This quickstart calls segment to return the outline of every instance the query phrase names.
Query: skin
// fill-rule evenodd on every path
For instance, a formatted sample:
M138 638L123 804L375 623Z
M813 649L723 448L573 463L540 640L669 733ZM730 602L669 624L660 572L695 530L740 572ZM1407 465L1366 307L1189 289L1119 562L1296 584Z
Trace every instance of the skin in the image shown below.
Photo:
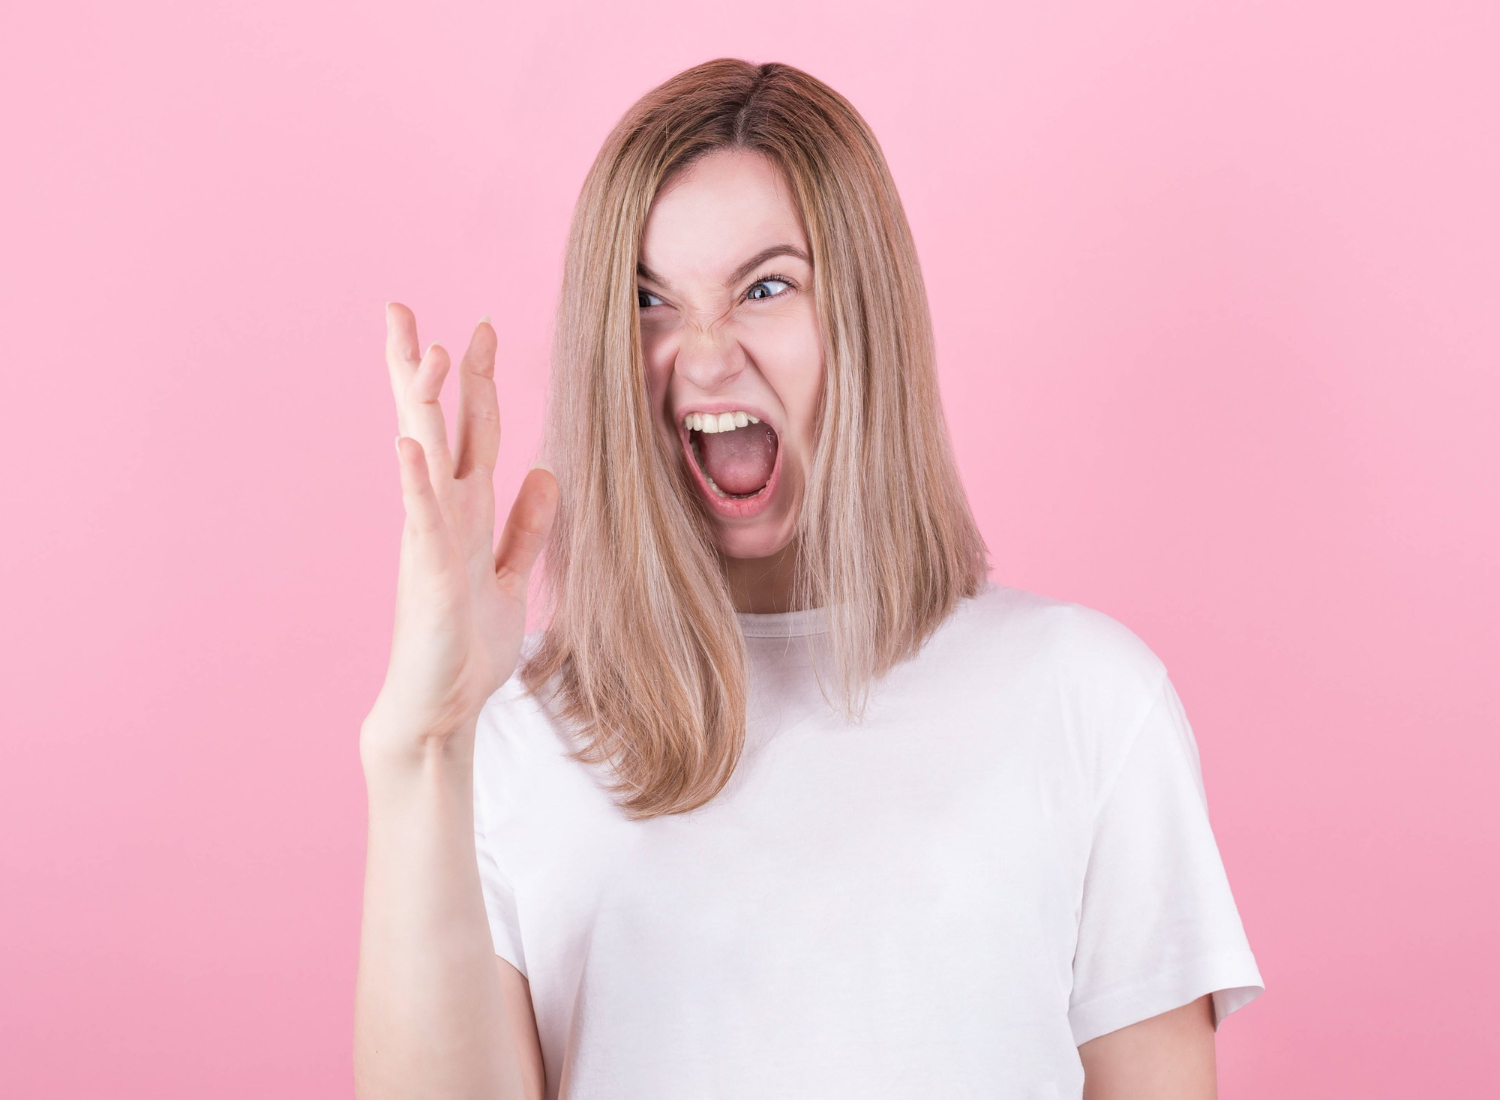
M796 521L810 471L825 368L810 263L789 254L769 258L735 280L732 272L767 248L788 244L811 256L796 204L779 170L762 156L738 150L717 152L701 158L659 192L649 212L641 246L641 262L656 278L638 278L642 346L649 399L658 413L663 445L686 462L678 432L683 413L703 404L725 402L761 409L778 434L782 469L770 508L752 518L727 518L710 513L735 605L739 611L770 612L792 610L791 573Z

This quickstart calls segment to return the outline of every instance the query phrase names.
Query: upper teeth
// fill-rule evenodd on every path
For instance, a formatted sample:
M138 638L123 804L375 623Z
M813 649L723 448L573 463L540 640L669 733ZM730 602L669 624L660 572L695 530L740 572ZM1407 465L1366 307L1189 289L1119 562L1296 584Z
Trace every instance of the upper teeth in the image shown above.
M715 414L689 413L684 418L684 426L689 430L696 430L711 434L719 432L726 432L758 422L760 418L742 411Z

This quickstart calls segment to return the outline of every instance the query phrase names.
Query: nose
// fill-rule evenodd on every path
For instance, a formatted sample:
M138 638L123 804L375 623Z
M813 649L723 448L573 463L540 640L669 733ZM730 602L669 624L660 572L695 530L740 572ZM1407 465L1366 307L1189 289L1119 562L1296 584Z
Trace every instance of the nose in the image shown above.
M676 354L674 368L676 373L704 393L713 393L728 385L745 369L747 362L743 346L721 326L686 325L683 331Z

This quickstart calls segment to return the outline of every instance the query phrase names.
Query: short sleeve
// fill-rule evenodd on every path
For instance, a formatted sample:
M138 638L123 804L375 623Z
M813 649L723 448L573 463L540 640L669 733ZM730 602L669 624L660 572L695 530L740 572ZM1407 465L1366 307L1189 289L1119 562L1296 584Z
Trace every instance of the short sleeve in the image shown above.
M1083 887L1068 1016L1076 1044L1186 1004L1212 993L1215 1026L1265 989L1242 925L1210 824L1197 745L1174 687L1164 673L1158 691L1130 741L1122 761L1100 791Z
M515 891L504 867L503 848L492 825L494 815L490 812L500 794L494 788L494 782L503 772L497 770L493 742L496 729L487 714L481 716L476 733L474 776L474 822L476 855L484 902L495 952L523 974L527 975Z

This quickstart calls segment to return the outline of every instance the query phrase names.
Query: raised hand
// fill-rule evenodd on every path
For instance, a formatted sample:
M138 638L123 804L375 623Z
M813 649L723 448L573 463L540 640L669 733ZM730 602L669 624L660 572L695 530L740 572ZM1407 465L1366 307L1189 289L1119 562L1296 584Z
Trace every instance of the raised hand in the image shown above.
M438 396L451 361L445 348L435 342L419 356L415 317L406 306L388 302L386 355L401 433L396 442L406 517L401 539L394 632L386 679L361 729L361 756L409 755L470 735L483 704L514 672L525 630L527 590L531 571L553 521L557 500L557 481L546 467L534 467L524 479L496 547L493 470L498 450L500 427L494 373L497 334L487 320L478 323L461 363L457 446L451 453Z

